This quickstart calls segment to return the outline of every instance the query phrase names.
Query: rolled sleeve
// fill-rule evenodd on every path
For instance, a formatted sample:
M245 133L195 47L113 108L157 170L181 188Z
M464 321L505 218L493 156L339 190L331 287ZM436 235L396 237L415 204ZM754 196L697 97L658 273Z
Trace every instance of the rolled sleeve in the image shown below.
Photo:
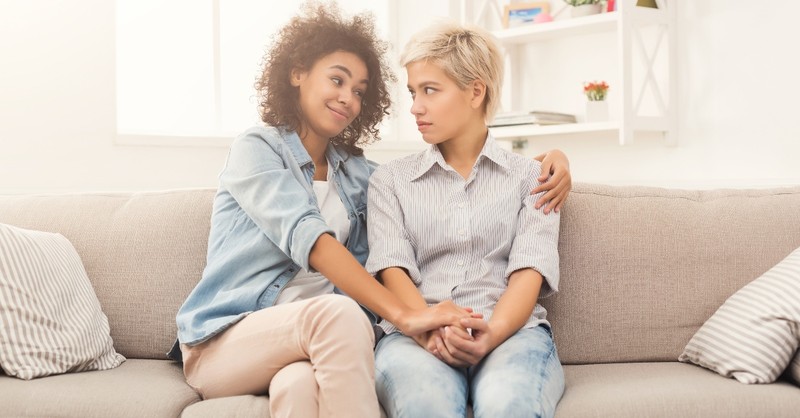
M296 263L308 271L313 271L308 261L310 251L317 239L324 233L334 234L321 215L316 205L311 201L309 192L283 162L282 153L290 151L282 147L282 141L279 137L269 141L269 130L249 130L233 142L226 166L220 176L220 186L228 191L251 220L255 223L265 236Z
M371 274L375 275L382 270L392 267L397 267L405 269L414 283L419 286L421 278L416 261L413 247L405 228L403 214L396 191L393 174L390 166L379 166L371 177L368 192L368 238L370 250L366 268Z
M334 232L329 227L322 218L308 216L303 219L293 228L291 241L289 246L290 250L289 254L293 260L307 271L312 272L318 272L309 263L309 257L311 250L319 237L326 233L334 236Z
M540 209L535 209L534 205L544 192L534 195L527 195L518 214L518 232L514 239L509 257L509 263L505 273L506 281L514 271L526 268L534 269L542 275L544 280L539 294L540 298L548 297L558 291L559 277L559 262L558 245L560 221L560 214L552 211L547 215ZM538 172L534 172L525 184L525 194L539 184L536 179Z

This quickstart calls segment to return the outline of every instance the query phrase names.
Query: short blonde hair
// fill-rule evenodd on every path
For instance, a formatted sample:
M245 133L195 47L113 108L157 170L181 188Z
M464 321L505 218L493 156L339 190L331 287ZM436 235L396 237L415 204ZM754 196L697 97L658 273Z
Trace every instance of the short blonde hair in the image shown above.
M503 78L503 57L496 39L487 31L479 27L462 25L449 21L436 24L415 34L407 44L400 58L400 64L404 67L414 62L428 60L440 66L449 77L453 79L460 88L464 89L475 80L481 80L486 86L486 94L484 104L485 120L490 122L498 109Z

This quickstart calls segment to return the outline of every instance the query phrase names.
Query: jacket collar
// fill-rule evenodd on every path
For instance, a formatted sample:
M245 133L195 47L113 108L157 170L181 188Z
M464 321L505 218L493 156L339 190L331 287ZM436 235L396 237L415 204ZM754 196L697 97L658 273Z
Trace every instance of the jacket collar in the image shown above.
M288 146L294 157L300 167L313 163L313 162L308 152L303 145L301 140L296 132L285 128L280 130L284 141ZM344 170L344 163L349 159L350 154L335 145L331 142L327 142L326 157L328 160L331 168L335 171Z

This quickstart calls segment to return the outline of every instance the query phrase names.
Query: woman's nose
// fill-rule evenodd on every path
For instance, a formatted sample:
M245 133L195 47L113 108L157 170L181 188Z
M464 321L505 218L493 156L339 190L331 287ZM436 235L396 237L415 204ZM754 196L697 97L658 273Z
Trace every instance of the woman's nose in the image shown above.
M419 115L424 113L424 107L420 102L420 101L415 98L413 99L412 100L412 105L410 110L413 115Z
M350 103L352 93L340 92L339 94L338 101L343 104L348 105L346 104Z

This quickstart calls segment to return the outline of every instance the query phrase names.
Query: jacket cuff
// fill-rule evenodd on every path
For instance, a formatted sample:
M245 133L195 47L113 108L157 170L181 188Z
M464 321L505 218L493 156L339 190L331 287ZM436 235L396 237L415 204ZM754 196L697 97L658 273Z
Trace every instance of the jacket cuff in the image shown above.
M317 240L322 234L327 233L334 236L334 232L325 222L321 217L312 216L305 218L298 223L294 230L290 247L291 251L290 255L294 262L309 272L317 272L309 265L309 260L310 252Z

